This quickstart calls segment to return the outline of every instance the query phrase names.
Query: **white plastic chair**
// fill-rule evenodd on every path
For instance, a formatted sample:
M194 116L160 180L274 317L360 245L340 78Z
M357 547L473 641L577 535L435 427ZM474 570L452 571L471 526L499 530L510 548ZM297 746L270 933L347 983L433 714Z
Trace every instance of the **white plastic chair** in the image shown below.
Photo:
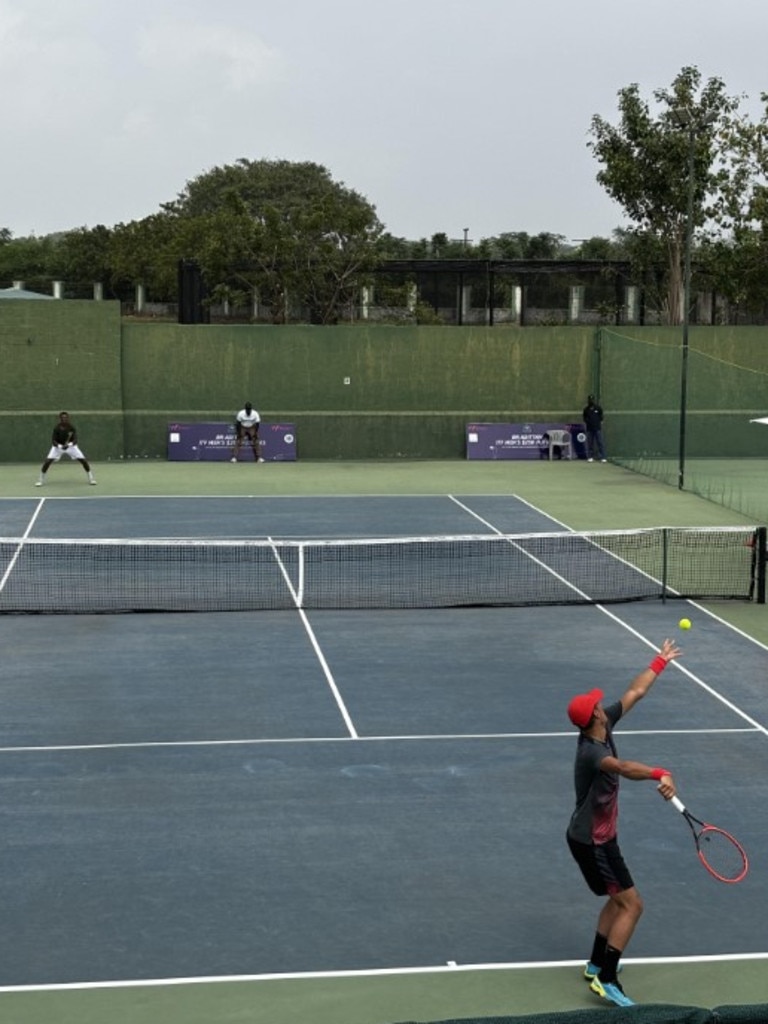
M547 432L549 441L548 457L551 462L554 456L554 451L557 447L561 449L561 457L570 460L572 457L572 440L570 432L566 430L556 430L552 429Z

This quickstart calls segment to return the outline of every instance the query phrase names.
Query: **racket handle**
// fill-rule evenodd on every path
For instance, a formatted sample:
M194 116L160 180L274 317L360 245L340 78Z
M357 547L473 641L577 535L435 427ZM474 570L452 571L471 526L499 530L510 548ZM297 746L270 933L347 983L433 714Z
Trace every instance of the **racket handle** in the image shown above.
M681 800L677 796L673 796L670 800L670 803L681 813L685 812L685 807Z

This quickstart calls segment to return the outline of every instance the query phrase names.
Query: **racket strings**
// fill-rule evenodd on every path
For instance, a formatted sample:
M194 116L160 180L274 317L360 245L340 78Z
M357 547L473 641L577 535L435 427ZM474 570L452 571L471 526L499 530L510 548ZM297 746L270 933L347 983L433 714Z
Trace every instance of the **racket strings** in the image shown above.
M698 837L698 844L699 855L706 868L717 878L726 881L738 881L747 873L747 860L746 855L738 842L725 831L712 827L702 830Z

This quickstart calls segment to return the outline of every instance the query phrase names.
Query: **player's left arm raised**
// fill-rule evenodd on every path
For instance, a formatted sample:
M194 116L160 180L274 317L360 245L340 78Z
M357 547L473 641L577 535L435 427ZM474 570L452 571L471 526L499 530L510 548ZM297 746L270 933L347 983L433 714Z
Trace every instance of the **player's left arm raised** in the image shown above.
M666 667L669 662L681 656L682 652L671 639L665 639L659 653L641 673L630 683L629 687L621 699L623 715L627 713L633 706L647 694L660 674Z

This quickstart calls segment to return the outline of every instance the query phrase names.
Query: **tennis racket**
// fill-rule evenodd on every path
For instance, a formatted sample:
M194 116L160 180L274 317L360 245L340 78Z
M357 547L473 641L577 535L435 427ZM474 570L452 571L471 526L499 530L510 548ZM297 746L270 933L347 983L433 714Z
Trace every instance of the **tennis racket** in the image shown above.
M749 866L747 854L739 842L728 832L720 828L702 821L690 813L678 797L674 796L670 801L686 820L693 834L699 859L707 871L717 880L726 883L737 883L743 880L747 874Z

